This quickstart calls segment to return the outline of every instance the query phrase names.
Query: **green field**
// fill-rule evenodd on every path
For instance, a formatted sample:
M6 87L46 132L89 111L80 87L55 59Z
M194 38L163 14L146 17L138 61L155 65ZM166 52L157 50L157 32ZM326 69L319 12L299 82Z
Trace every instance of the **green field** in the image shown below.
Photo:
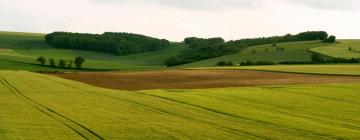
M125 56L116 56L108 54L88 51L57 49L50 46L44 41L44 34L21 33L7 32L0 32L0 60L6 61L12 61L25 63L32 64L37 64L35 60L37 57L42 56L49 58L53 58L56 60L60 59L71 60L78 56L84 56L87 60L85 64L84 63L84 68L91 69L106 69L110 70L114 69L118 70L137 69L159 69L164 68L163 63L166 59L181 52L186 48L183 44L177 43L172 43L171 47L157 51ZM17 67L10 68L6 67L1 67L1 69L19 70L50 69L47 67L34 66L32 67L23 67L22 65L12 64Z
M322 46L326 46L330 45L326 43L322 43L319 41L305 41L303 42L299 42L281 43L277 44L277 47L286 49L283 51L277 51L276 48L271 45L264 45L256 46L245 49L242 51L236 54L223 56L221 57L210 59L205 60L192 63L181 66L182 67L205 67L214 66L220 61L230 61L234 63L239 63L243 61L270 61L274 62L291 61L310 61L312 53L308 51L309 49L318 47ZM256 53L251 52L256 49ZM267 49L269 51L264 51Z
M253 70L266 71L279 72L294 73L315 74L336 75L360 75L360 65L358 64L334 64L330 65L282 65L262 66L244 66L224 67L212 67L192 68L187 68L190 69L225 69L232 70L236 69L243 70Z
M360 58L360 40L339 40L338 43L332 45L321 47L313 48L310 50L324 55L325 55L333 57L346 58ZM352 49L352 51L349 51L349 47L353 48Z
M152 90L131 92L103 89L55 77L26 72L0 71L1 80L0 91L0 138L5 139L127 139L201 139L205 138L218 139L354 139L360 138L360 103L359 84L314 85L310 86L287 86L265 87L186 90Z

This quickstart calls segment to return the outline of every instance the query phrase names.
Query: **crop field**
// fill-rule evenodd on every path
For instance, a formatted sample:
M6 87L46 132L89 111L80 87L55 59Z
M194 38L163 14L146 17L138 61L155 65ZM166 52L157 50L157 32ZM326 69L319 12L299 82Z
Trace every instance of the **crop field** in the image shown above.
M234 63L239 63L243 61L270 61L274 62L291 61L310 61L312 53L308 51L312 48L315 48L323 46L327 46L330 45L326 43L322 43L319 41L306 41L302 42L279 43L275 48L270 44L251 47L244 50L236 54L223 56L218 58L208 59L184 65L179 67L205 67L214 66L220 61L230 61ZM277 51L276 47L277 48L284 48L284 51ZM255 53L253 52L255 49Z
M284 86L248 87L203 89L174 89L127 91L104 89L52 76L19 71L0 71L0 138L5 139L201 139L205 138L220 139L354 139L360 138L360 93L360 84L335 84Z
M327 46L321 47L313 48L310 50L324 55L325 55L333 57L346 58L360 58L360 40L339 40L339 42L335 44ZM349 51L349 46L352 49L350 50Z
M262 86L281 85L318 84L341 83L353 83L355 82L360 83L360 77L340 76L314 75L294 74L280 73L266 72L243 70L163 70L157 71L122 72L91 72L79 73L55 74L66 79L78 81L105 88L124 90L133 90L156 89L194 89L228 87L247 87Z
M265 71L275 72L296 73L312 74L325 75L342 75L355 76L359 76L360 74L360 65L356 64L333 64L331 65L283 65L263 66L244 66L224 67L213 67L193 68L187 68L190 69L200 69L227 70L250 70Z
M57 49L50 46L45 42L44 38L44 34L21 33L7 32L0 32L0 60L6 61L10 60L16 62L27 63L28 65L34 67L24 67L21 65L17 66L16 69L25 70L48 69L55 69L53 68L36 66L37 62L35 60L38 56L43 56L47 58L54 58L56 61L60 59L71 60L78 56L82 56L86 58L86 63L84 64L84 68L89 69L95 69L112 70L116 69L120 70L137 69L163 69L163 62L168 58L181 52L186 48L183 44L179 43L172 43L172 46L158 51L144 53L125 56L116 56L108 54L96 52L88 51L73 50ZM9 69L4 67L5 68L0 67L2 69Z

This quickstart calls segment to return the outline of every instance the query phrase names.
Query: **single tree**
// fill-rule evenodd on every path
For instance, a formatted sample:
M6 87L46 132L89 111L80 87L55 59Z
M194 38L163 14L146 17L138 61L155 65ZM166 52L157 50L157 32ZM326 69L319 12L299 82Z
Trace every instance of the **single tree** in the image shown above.
M348 51L353 51L352 47L348 47Z
M254 49L255 50L252 50L253 55L254 54L258 52Z
M56 66L55 61L53 58L50 58L49 61L51 67L55 67Z
M77 57L76 57L74 61L75 63L75 65L77 69L81 69L82 65L85 61L85 58L80 56L79 56Z
M39 57L35 60L41 64L41 65L45 65L46 61L46 58L42 56Z
M177 59L175 56L173 56L165 60L164 65L168 67L174 66L178 64Z
M66 67L66 61L61 59L59 61L59 67L64 68Z

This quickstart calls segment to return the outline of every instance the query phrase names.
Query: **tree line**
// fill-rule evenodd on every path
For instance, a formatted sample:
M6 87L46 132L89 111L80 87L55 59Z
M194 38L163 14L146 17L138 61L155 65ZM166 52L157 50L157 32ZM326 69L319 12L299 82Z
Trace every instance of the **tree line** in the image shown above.
M76 59L72 60L69 60L59 59L58 64L57 66L56 63L55 59L51 58L47 59L45 57L41 56L37 58L36 61L40 63L40 64L44 66L44 64L45 66L47 61L49 62L49 66L53 67L57 67L65 69L65 68L70 69L74 68L73 67L73 64L75 64L75 68L77 69L81 69L84 62L85 62L85 58L80 56L74 58Z
M170 46L170 41L163 39L159 39L142 35L129 33L124 33L106 32L102 34L73 33L69 32L54 32L46 35L45 38L46 42L53 46L58 48L95 51L108 53L116 55L125 55L153 51L168 47Z
M323 31L307 31L309 32L304 32L294 35L288 34L283 36L279 36L256 38L252 38L236 40L233 40L226 42L221 38L212 38L206 39L193 37L185 38L183 42L190 47L178 55L167 59L164 63L167 67L174 66L189 63L196 61L217 57L230 54L237 53L242 50L248 47L259 45L268 44L272 44L275 48L277 43L300 41L322 40L325 43L331 42L335 42L336 36L328 36L327 32Z
M360 63L360 58L328 58L317 54L313 54L310 61L284 61L276 63L277 62L267 61L243 61L236 64L236 65L243 66L250 66L267 65L286 64L286 65L297 64L326 64L345 63ZM216 63L216 66L234 66L234 63L230 61L218 61L220 62Z

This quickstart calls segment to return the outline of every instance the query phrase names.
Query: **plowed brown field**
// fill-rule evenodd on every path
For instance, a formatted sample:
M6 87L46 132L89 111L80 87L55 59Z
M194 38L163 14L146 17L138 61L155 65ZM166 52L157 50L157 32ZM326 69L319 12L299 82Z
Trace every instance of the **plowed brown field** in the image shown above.
M243 70L169 70L165 71L132 72L89 72L65 74L56 74L54 75L68 79L82 82L101 87L114 89L127 90L161 89L188 89L228 87L236 87L259 86L282 85L318 84L341 83L360 83L360 77L352 76L311 75L301 74L278 73Z

